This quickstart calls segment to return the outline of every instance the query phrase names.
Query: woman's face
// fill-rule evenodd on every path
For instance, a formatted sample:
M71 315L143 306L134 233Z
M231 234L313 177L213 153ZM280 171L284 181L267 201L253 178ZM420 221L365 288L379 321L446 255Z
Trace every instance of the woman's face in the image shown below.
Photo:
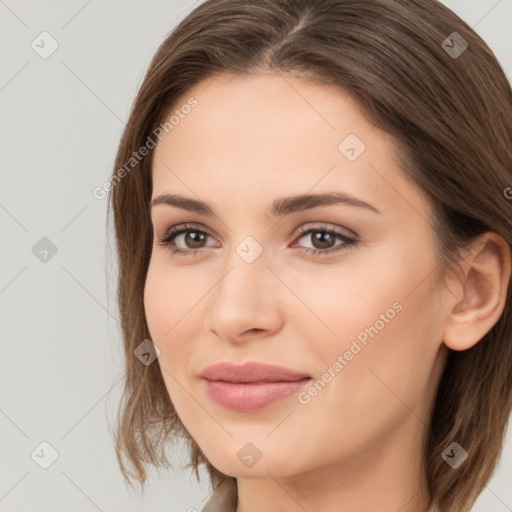
M435 292L434 273L437 265L429 223L433 212L424 193L402 175L392 157L392 140L366 120L356 104L343 90L285 75L264 74L241 78L222 75L199 84L177 101L173 128L162 136L154 151L152 200L166 194L185 197L181 207L162 200L151 208L154 242L145 289L145 310L151 338L161 351L158 360L169 395L183 424L213 465L223 472L237 476L289 476L322 467L355 469L389 456L400 457L406 467L420 456L429 409L446 355L442 343L444 292ZM234 363L258 362L284 367L310 379L298 382L262 383L261 375L245 374L261 384L209 382L199 376L208 366L221 362ZM174 237L167 247L158 244L172 227L190 229ZM334 202L314 198L326 194L337 194L354 199ZM295 202L291 197L312 195L311 199ZM201 202L208 206L191 208ZM173 253L174 248L188 253Z

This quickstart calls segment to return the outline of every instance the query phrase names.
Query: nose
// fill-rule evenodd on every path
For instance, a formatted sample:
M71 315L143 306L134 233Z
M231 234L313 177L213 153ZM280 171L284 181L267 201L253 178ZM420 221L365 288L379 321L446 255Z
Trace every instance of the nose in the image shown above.
M204 323L205 328L220 338L229 342L238 344L243 343L251 339L269 337L276 333L283 327L283 312L281 306L281 298L284 292L283 286L267 266L268 262L262 255L250 264L235 255L229 261L229 267L218 280L209 294Z

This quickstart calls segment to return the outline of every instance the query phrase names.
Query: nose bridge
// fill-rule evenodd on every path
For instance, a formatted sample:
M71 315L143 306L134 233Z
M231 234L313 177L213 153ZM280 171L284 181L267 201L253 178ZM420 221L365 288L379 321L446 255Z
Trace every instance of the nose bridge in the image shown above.
M267 253L264 249L262 243L258 242L253 236L250 235L243 238L241 242L233 246L224 263L225 269L224 276L218 285L219 293L228 297L233 295L238 301L251 302L255 299L254 294L260 295L263 290L268 284L268 278L272 275L267 266L269 262Z
M268 256L269 247L264 248L264 244L268 246L265 228L259 227L254 223L251 223L249 217L252 217L257 222L256 215L249 216L244 212L243 203L247 204L244 198L239 197L240 202L238 210L232 209L231 216L226 219L224 223L229 231L224 250L223 259L223 263L226 273L228 270L232 280L233 273L245 275L245 279L252 280L256 275L261 278L270 271L265 266L270 263Z
M230 252L225 258L222 264L223 268L209 302L205 323L206 328L215 332L220 338L235 340L246 331L251 330L273 331L278 327L280 315L278 305L275 299L277 281L275 277L267 267L269 263L267 255L262 246L254 237L248 236L232 247Z

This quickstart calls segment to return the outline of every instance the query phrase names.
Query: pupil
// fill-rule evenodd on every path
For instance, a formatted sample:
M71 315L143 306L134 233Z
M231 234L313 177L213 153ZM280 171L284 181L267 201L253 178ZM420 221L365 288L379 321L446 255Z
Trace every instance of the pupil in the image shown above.
M198 247L193 245L198 242L200 243L202 241L200 240L204 238L204 234L195 232L191 231L193 232L188 232L186 242L188 246L189 244L188 240L191 239L192 241L192 248L196 248ZM196 238L195 240L193 239Z
M330 233L322 232L315 232L313 235L313 245L316 246L321 249L330 248L331 246L330 244L332 241ZM316 242L320 242L320 246L318 247Z

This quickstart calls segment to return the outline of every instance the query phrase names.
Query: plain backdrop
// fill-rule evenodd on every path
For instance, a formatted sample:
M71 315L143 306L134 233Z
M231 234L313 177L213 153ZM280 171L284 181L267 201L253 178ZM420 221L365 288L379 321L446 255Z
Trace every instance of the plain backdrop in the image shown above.
M133 100L153 53L171 30L199 2L162 0L66 0L56 1L0 0L1 48L0 84L1 156L0 218L2 235L0 293L1 312L1 388L0 421L1 435L0 510L4 512L164 511L169 512L200 510L211 491L206 477L198 484L191 472L179 468L187 460L180 449L173 451L177 469L151 473L150 487L144 497L126 486L118 468L108 426L117 407L123 380L122 356L114 282L106 287L112 261L107 256L106 217L107 201L93 198L92 189L103 184L111 174L115 152ZM512 74L512 0L451 0L445 2L488 42L510 78ZM512 512L512 436L510 432L498 471L478 501L475 512ZM46 59L42 55L59 45Z

